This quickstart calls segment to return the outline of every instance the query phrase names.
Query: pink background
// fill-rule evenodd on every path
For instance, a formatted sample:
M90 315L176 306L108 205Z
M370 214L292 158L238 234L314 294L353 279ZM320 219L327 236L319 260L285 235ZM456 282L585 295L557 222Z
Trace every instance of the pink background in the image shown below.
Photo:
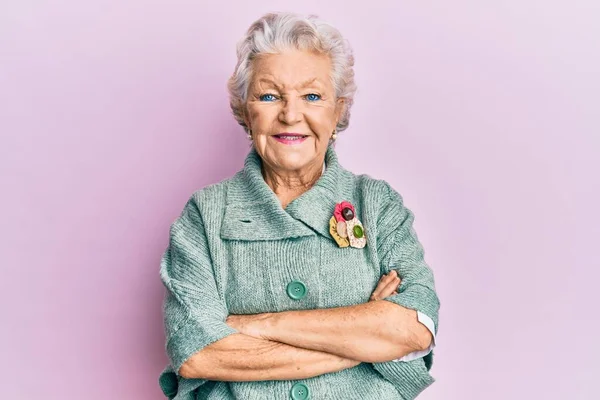
M348 1L221 1L217 2L138 0L37 1L13 0L0 5L0 147L2 307L2 399L162 399L156 380L165 363L161 307L163 289L159 279L159 259L167 244L168 228L194 190L228 177L241 167L249 143L230 115L225 84L235 64L235 45L251 22L267 11L286 10L317 14L335 23L355 48L358 91L349 129L341 134L337 148L342 166L390 181L416 215L415 226L434 272L442 304L438 345L432 373L437 380L419 399L597 399L598 355L599 202L600 94L600 6L596 0L567 2L526 0L430 2L368 1L362 5Z

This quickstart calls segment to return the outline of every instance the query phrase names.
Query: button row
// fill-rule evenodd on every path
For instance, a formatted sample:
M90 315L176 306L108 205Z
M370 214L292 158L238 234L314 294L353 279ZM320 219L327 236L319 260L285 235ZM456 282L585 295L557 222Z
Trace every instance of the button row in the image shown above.
M305 297L307 293L307 287L302 281L298 280L294 280L287 285L286 291L289 297L294 300L299 300ZM309 387L302 383L297 383L291 387L290 395L292 400L310 400L310 392Z

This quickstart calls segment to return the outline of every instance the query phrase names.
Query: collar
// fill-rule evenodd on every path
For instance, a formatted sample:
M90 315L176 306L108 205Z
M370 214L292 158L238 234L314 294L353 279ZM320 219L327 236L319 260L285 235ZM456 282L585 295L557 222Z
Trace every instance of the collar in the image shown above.
M220 232L223 239L240 240L273 240L311 236L318 234L329 238L333 241L329 232L329 220L333 214L335 204L344 200L350 200L352 193L350 173L340 166L334 148L330 145L326 151L324 172L314 185L307 191L283 208L275 193L265 182L261 172L262 160L253 147L245 159L243 169L236 174L229 183L224 217Z

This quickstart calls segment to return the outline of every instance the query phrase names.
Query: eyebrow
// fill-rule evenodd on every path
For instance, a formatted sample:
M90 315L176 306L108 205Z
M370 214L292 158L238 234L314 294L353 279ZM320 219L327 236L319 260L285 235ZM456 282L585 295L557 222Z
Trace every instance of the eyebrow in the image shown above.
M301 83L301 88L304 88L310 85L314 82L317 81L318 84L319 82L317 77L313 78L311 78ZM282 89L283 87L279 85L275 82L272 80L268 78L262 78L257 81L259 82L264 82L273 84L277 89Z

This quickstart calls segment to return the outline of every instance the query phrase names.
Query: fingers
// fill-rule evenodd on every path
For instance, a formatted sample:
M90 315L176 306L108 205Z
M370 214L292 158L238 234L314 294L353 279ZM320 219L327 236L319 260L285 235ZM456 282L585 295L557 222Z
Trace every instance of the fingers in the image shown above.
M383 275L379 281L377 286L373 292L369 300L372 301L381 299L397 293L397 289L401 282L401 280L398 276L396 271L392 270L389 274Z
M381 298L384 298L391 295L398 287L400 283L400 279L396 274L393 279L389 282L387 284L384 288L380 294Z
M379 300L389 296L393 294L397 294L396 290L402 281L397 277L393 277L389 278L384 276L378 285L378 286L371 296L370 300Z
M384 274L380 279L375 289L372 293L371 298L372 300L376 300L380 298L381 294L382 291L393 277L394 276L390 273L391 274Z
M388 284L393 283L395 279L396 281L397 275L397 274L395 270L391 270L388 274L384 275L381 277L375 290L373 293L377 298L382 298L383 296L383 292L388 285Z

